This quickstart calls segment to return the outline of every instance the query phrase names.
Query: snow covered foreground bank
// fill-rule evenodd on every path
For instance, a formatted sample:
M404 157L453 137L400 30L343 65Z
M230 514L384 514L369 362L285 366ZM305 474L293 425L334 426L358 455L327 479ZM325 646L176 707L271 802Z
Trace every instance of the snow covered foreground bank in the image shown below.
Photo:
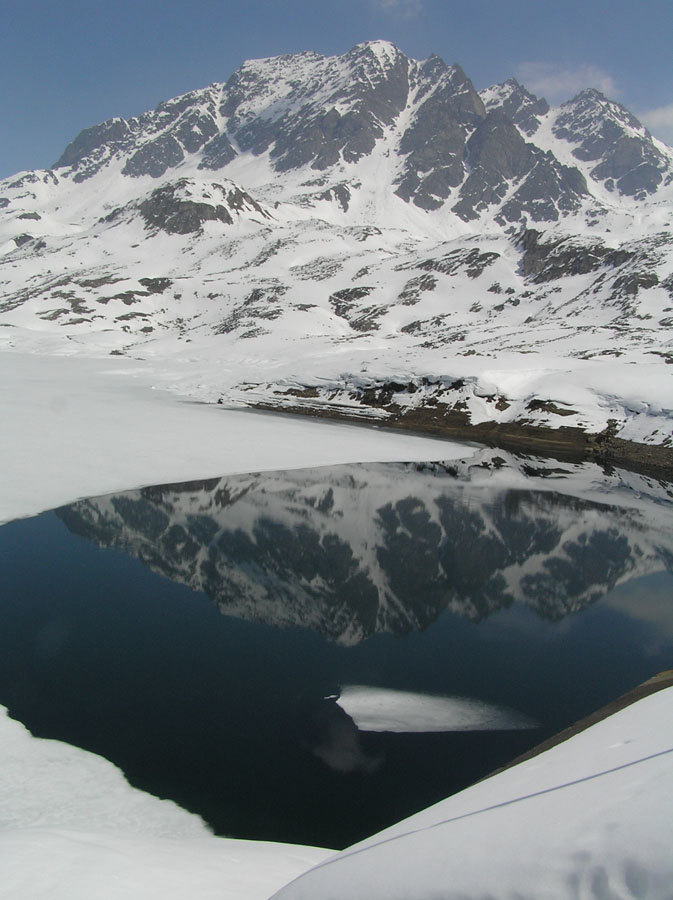
M439 803L326 860L275 895L275 900L361 900L401 900L503 898L561 900L584 898L669 900L673 883L673 819L673 686L644 698L547 751Z
M100 757L55 741L33 739L20 724L0 716L0 899L5 900L154 900L186 897L261 900L280 888L278 900L357 898L420 900L431 897L458 898L613 898L641 900L669 900L673 874L671 808L673 797L673 686L636 702L548 751L417 814L342 853L297 846L223 839L210 836L198 819L167 801L157 800L129 787L117 769Z
M152 389L157 374L141 362L0 353L0 470L3 476L0 497L0 523L40 512L85 497L147 485L200 479L230 474L370 461L448 460L471 455L469 445L402 434L383 433L372 429L223 409L215 405L186 402L174 394Z
M0 898L8 900L58 900L182 900L190 896L205 900L265 900L270 893L303 871L332 855L333 851L291 845L215 838L200 819L166 800L160 800L130 787L119 770L102 758L58 741L34 739L21 724L8 718L0 706Z

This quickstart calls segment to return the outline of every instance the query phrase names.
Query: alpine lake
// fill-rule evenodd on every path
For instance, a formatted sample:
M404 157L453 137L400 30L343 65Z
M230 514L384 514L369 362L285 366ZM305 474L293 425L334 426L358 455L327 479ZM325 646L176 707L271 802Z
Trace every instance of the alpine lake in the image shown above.
M0 612L0 702L36 736L58 739L101 755L119 767L131 784L201 815L218 835L342 848L475 782L673 663L673 493L668 483L633 474L483 450L459 464L367 464L249 475L145 488L87 500L0 528L4 576Z

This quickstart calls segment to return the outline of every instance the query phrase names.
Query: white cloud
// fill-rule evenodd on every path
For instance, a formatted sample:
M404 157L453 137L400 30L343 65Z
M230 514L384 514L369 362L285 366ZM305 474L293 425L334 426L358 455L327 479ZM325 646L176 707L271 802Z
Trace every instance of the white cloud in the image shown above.
M651 652L666 652L673 640L673 622L671 618L671 579L669 574L664 571L640 578L636 578L618 587L605 599L605 603L631 619L649 628L651 632L648 647Z
M422 0L372 0L372 4L375 8L388 13L392 13L404 18L408 18L418 14L422 8Z
M640 112L638 117L654 136L673 147L673 103L667 105Z
M613 100L619 93L613 77L596 66L586 64L569 69L561 68L552 63L544 62L523 62L517 68L516 77L532 92L547 99L551 104L557 104L570 99L582 90L588 88L595 88Z

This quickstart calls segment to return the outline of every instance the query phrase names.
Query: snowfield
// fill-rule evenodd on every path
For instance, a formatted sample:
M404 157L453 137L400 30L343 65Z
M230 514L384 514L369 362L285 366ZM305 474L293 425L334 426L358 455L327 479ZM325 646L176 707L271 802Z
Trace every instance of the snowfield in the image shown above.
M0 500L0 522L35 514L86 497L145 485L195 480L227 474L365 461L455 460L472 452L469 445L399 433L391 434L372 429L236 410L186 401L165 390L153 390L154 374L149 366L117 359L93 360L84 358L0 353L0 414L4 425L0 437L0 469L4 475Z

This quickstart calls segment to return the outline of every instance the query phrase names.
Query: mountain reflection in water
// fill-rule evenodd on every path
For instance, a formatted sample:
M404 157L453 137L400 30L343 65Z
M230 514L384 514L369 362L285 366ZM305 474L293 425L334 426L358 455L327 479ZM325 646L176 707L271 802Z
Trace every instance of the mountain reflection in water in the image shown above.
M494 449L453 465L375 464L237 476L189 484L158 486L79 502L55 512L0 527L0 552L6 561L0 609L0 703L39 736L57 738L100 754L118 765L132 784L200 813L218 834L342 847L466 786L660 670L673 656L673 507L669 485L592 466L522 461Z
M83 501L57 511L70 530L103 547L115 547L132 554L156 572L206 594L225 614L279 626L297 625L314 629L324 636L350 646L378 632L404 633L429 626L445 609L478 621L519 601L554 622L598 599L625 579L670 567L673 551L673 529L669 528L671 505L664 491L643 491L648 482L641 478L640 495L626 486L612 498L606 491L599 500L581 498L582 467L568 466L565 479L551 466L551 484L535 479L544 490L533 490L522 482L510 487L505 473L483 453L479 461L450 467L439 464L360 465L229 477L181 485L159 486Z

